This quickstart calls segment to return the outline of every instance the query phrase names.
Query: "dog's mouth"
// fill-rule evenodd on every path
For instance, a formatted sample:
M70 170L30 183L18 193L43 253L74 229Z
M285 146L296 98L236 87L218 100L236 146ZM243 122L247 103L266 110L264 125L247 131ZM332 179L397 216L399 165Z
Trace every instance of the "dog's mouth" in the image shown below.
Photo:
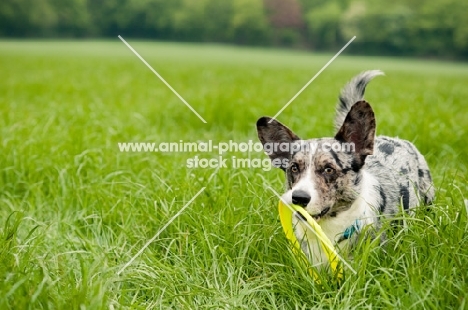
M311 215L314 219L318 221L319 220L325 216L330 210L330 207L326 207L326 208L322 210L319 214Z
M327 207L320 213L319 214L311 215L311 217L318 221L322 218L330 211L330 207ZM295 214L297 218L301 220L306 222L307 220L300 212L296 212Z

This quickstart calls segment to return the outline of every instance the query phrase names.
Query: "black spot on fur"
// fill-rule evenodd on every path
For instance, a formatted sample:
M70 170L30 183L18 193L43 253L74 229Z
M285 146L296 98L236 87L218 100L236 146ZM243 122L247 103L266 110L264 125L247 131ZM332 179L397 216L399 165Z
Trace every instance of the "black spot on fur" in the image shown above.
M379 146L379 150L384 153L386 154L386 156L393 154L394 150L394 145L393 145L390 143L384 143L380 145Z
M356 85L356 89L360 89L361 91L361 98L364 95L365 91L366 81L363 79L361 79Z
M421 178L425 178L423 177L427 176L427 179L431 182L432 182L432 178L429 170L422 169L418 169L418 176Z
M431 174L429 170L426 170L426 173L429 181L432 183L432 179Z
M379 186L379 192L381 199L379 207L379 211L382 213L384 213L386 204L387 202L387 198L384 190L382 186Z
M342 169L343 169L343 166L336 153L336 152L331 149L330 148L330 153L334 159L337 165Z
M360 170L362 166L356 159L357 158L353 158L351 164L351 168L354 172L358 172Z
M424 176L424 170L422 169L418 169L418 176L421 178L425 177Z
M408 174L408 169L404 168L401 168L400 171L400 173L405 175Z
M402 199L403 207L405 210L409 209L409 191L407 186L401 185L400 186L400 194Z
M346 110L347 106L345 99L341 96L339 96L340 108L344 110Z
M354 181L354 185L358 185L361 181L362 180L362 176L361 174L357 174L355 179Z
M387 141L392 144L393 144L395 148L401 147L402 146L400 142L393 139L383 136L379 136L379 140L380 139L384 141Z

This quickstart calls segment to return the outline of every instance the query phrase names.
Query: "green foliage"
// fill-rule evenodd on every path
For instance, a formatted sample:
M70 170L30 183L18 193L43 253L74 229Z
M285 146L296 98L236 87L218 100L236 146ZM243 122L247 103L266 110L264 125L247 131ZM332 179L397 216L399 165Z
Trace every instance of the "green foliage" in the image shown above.
M341 9L338 2L331 1L324 4L309 11L307 15L307 23L310 36L310 40L314 46L322 46L330 48L334 48L342 42L340 31L340 26L342 10Z
M0 4L0 35L5 36L16 36L20 37L29 36L39 36L46 35L48 31L56 25L58 17L56 10L50 0L40 0L32 2L27 0L18 0L14 1L2 1Z
M391 2L381 0L369 2L351 2L350 10L343 23L343 30L348 36L355 33L362 45L373 53L382 53L398 55L408 53L421 56L464 57L467 51L462 39L467 28L466 18L462 12L466 12L468 6L463 2L454 0L442 1L424 1L417 4L406 1L395 1Z
M431 168L437 190L437 198L430 210L418 209L412 217L402 214L408 226L394 231L386 224L387 240L386 247L363 241L351 263L358 275L347 272L344 283L339 288L330 275L322 274L324 285L317 285L304 269L303 263L291 254L279 223L276 197L264 186L269 185L282 192L284 179L281 170L264 171L260 168L188 169L185 162L196 155L206 159L218 156L212 153L119 153L117 142L237 141L256 140L255 122L261 116L275 114L333 55L294 51L188 44L136 42L128 41L207 121L205 125L120 42L0 41L0 67L3 71L0 92L0 309L364 309L466 309L468 297L468 222L464 200L468 197L467 97L468 69L467 64L377 57L340 56L278 117L302 137L332 136L334 110L339 90L347 80L362 70L380 68L387 74L373 81L366 94L376 113L378 133L411 140L426 157ZM207 189L121 274L116 273L205 185ZM226 157L267 159L262 152L228 152Z
M265 44L270 38L268 21L264 13L263 0L235 0L233 3L233 14L230 25L227 29L231 32L232 40L237 43L254 45L261 44Z
M468 59L468 21L466 17L468 2L458 0L436 0L432 1L398 0L389 2L384 0L365 1L361 0L224 0L82 0L8 0L0 2L0 37L115 37L119 35L162 40L201 42L221 42L254 45L268 45L306 47L318 50L336 50L354 36L358 36L348 51L361 54L372 54L409 55L458 59Z

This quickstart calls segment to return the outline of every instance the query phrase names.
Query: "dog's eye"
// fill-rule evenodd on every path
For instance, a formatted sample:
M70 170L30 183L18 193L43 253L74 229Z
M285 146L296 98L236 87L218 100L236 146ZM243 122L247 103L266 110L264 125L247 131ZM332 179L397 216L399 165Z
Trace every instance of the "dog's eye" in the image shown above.
M297 173L299 172L299 168L297 164L293 164L291 167L291 172L293 173Z
M325 173L323 174L329 175L333 174L335 170L334 169L330 167L325 167L327 168L324 168L323 172Z

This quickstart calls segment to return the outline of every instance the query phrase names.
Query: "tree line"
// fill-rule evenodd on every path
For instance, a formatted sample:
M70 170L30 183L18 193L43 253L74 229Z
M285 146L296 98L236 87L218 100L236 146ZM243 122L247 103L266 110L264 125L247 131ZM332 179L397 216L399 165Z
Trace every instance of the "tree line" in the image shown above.
M350 47L351 52L365 54L405 55L468 59L468 1L454 0L375 0L371 1L357 0L33 0L2 0L0 4L0 37L71 38L114 37L118 34L147 39L198 42L215 42L251 45L296 47L317 50L335 50L343 45L356 34L357 38Z

